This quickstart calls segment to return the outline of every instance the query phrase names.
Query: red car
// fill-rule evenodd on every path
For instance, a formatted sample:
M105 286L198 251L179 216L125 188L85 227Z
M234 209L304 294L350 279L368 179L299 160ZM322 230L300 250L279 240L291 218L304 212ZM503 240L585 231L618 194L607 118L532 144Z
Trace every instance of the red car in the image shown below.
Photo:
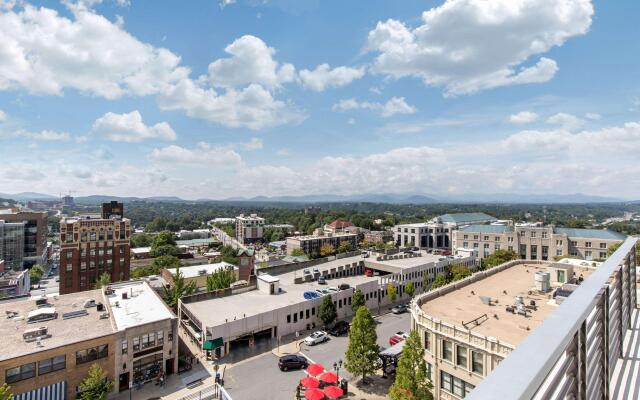
M392 346L404 340L408 337L408 334L406 332L400 331L398 332L389 338L389 344Z

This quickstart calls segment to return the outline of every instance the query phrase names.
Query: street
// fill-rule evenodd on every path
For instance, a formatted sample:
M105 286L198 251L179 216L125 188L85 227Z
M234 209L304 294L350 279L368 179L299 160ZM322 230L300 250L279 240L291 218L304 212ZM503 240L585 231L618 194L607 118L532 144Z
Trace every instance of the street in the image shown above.
M225 373L225 387L234 400L249 400L259 398L269 400L291 400L298 381L306 375L303 371L297 371L281 372L277 367L278 359L272 352L268 353L246 360L227 369ZM333 363L343 359L348 345L348 336L340 337L331 337L329 341L315 346L302 346L300 353L314 362L323 364L327 370L333 370ZM378 322L377 330L378 338L378 344L383 348L389 347L388 338L398 331L408 332L410 327L410 313L396 315L389 313L376 318ZM339 372L340 377L351 381L352 377L342 366Z

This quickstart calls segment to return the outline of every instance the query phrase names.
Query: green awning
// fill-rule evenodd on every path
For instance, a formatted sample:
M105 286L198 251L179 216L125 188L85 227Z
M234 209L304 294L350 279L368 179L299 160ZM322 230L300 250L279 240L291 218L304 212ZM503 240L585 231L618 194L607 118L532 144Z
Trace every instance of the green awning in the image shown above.
M204 351L205 350L213 350L217 348L221 347L225 344L222 337L212 340L206 340L203 346Z

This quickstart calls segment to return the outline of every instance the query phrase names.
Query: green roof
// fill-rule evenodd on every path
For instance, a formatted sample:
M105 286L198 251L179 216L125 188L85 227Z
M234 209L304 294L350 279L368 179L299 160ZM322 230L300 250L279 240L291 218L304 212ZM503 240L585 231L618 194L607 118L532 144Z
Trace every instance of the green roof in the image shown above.
M225 344L222 337L211 340L207 340L204 342L203 349L206 350L213 350L217 348L221 347Z
M484 213L453 213L451 214L445 214L440 216L439 218L442 222L460 224L470 224L488 222L496 221L496 218Z
M483 233L504 233L508 231L509 227L505 225L481 225L477 224L475 225L470 225L463 227L459 230L464 232Z
M622 241L626 239L627 236L621 233L615 231L609 230L591 229L569 228L565 228L557 227L555 229L555 233L568 235L568 237L583 238L599 239L606 240L618 240Z

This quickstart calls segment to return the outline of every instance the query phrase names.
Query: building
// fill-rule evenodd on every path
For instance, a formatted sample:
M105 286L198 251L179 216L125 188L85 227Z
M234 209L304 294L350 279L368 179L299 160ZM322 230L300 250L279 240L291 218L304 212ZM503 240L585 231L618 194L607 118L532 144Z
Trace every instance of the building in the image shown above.
M74 197L73 197L69 195L66 195L62 197L62 203L63 207L71 207L75 206L75 204Z
M93 216L67 217L60 220L60 293L64 294L93 289L97 279L104 273L108 273L111 277L111 282L128 280L130 272L130 246L131 226L129 220L121 216L121 211L109 205L106 209L103 217Z
M324 232L333 234L340 233L358 233L358 229L351 221L343 220L338 219L328 224L325 224L323 228Z
M19 271L23 269L24 249L24 232L25 224L22 222L18 222L10 223L0 219L0 258L4 259L5 263L5 269Z
M14 271L12 270L4 271L4 261L0 259L0 300L7 298L22 296L28 296L30 291L30 277L29 270Z
M358 241L358 234L354 233L341 233L333 234L329 233L317 232L316 234L312 235L286 237L286 244L287 254L291 256L295 249L302 249L306 255L319 255L322 246L329 245L336 249L340 246L341 243L346 242L350 244L352 249L356 249Z
M211 231L208 229L196 229L192 230L181 230L177 233L177 237L183 240L196 239L204 239L211 238Z
M263 230L265 223L264 218L259 217L255 214L251 214L248 216L241 214L236 217L236 239L242 244L246 244L258 242L263 240Z
M234 271L235 279L239 280L239 268L231 264L224 262L218 262L220 263L188 266L184 266L179 269L180 273L184 279L186 284L194 281L197 289L202 289L207 287L207 277L220 270L225 269ZM175 275L176 275L177 271L176 269L164 269L161 274L165 281L170 284L173 284Z
M381 231L365 231L364 234L363 240L371 244L382 243L386 243L393 240L394 237L392 232L388 230L383 230Z
M609 247L614 244L622 242L626 236L617 232L608 230L559 228L541 223L530 223L514 224L510 222L503 224L479 225L475 224L462 227L458 230L453 232L453 248L458 249L475 249L481 259L498 250L511 250L517 253L521 259L536 260L549 260L555 257L565 256L576 257L587 260L602 260L606 258Z
M421 249L430 250L452 251L452 232L462 226L473 224L484 224L493 222L497 219L484 213L455 213L453 214L445 214L435 218L428 222L398 225L393 228L394 234L394 239L397 245L403 247L411 247L416 246Z
M112 201L107 203L103 203L101 208L102 212L101 213L102 219L122 219L124 216L124 207L122 202Z
M412 329L417 331L424 346L428 372L433 386L434 399L463 399L511 353L527 336L545 321L593 272L595 268L575 266L571 264L551 264L539 262L512 261L486 271L478 272L467 278L418 296L411 305Z
M47 234L48 230L47 223L47 212L0 210L0 220L4 220L7 223L20 223L24 224L23 244L23 261L20 268L29 268L36 264L46 264L47 258Z

